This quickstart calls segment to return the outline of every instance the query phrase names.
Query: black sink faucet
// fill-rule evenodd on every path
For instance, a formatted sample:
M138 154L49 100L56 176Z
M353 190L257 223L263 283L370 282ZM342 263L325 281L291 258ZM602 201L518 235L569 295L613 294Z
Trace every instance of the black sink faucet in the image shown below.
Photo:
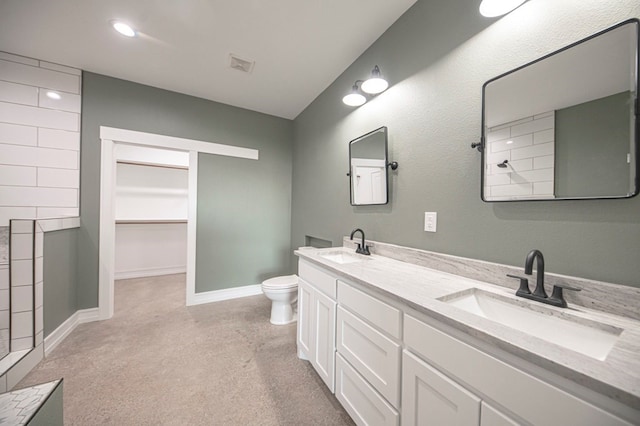
M539 250L535 249L529 252L526 258L525 262L524 273L527 275L532 275L533 266L533 262L537 259L536 266L537 275L536 280L536 287L533 294L535 296L543 298L548 298L544 288L544 258L542 253Z
M365 235L363 230L359 228L355 228L351 233L350 238L352 241L356 232L360 232L362 237L362 241L361 244L357 242L357 246L356 253L366 255L370 255L370 253L368 247L365 243Z
M537 260L536 265L537 276L536 281L536 286L533 295L529 289L528 278L515 275L507 274L508 277L516 278L520 280L520 286L516 293L517 296L560 307L568 307L563 295L563 289L575 291L580 291L581 289L568 286L564 284L556 284L554 285L551 297L548 297L544 288L544 258L542 253L535 249L530 251L526 257L524 271L526 275L532 275L533 271L533 266L534 260Z

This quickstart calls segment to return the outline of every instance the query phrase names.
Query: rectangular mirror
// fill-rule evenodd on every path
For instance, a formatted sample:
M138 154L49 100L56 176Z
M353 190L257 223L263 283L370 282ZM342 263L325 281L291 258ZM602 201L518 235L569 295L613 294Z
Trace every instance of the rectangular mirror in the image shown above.
M482 201L546 200L559 199L622 198L632 197L638 193L638 132L637 107L638 69L638 19L633 19L617 25L486 82L483 87L482 164Z
M381 127L351 141L349 145L349 169L350 183L351 205L379 205L388 203L387 146L387 127Z

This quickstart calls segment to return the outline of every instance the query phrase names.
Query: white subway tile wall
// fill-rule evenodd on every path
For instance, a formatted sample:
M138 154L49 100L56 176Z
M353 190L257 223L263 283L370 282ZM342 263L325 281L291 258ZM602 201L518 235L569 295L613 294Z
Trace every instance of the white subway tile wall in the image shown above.
M15 219L10 222L10 286L10 293L11 303L10 307L11 317L10 348L12 352L25 349L29 349L33 347L35 335L34 324L34 269L35 253L34 249L35 237L35 221Z
M555 111L550 111L496 126L487 130L485 153L485 168L484 189L485 199L492 200L521 199L543 199L554 198L555 120ZM507 159L507 167L497 167Z
M8 226L10 219L28 219L79 215L79 165L81 98L81 70L0 51L0 226ZM61 99L50 98L48 92L55 92Z

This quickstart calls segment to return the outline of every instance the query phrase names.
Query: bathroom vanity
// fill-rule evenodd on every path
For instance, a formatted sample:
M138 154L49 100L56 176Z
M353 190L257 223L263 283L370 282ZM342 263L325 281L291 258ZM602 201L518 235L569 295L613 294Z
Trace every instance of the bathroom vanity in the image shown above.
M623 425L640 424L640 321L609 303L602 311L577 305L576 300L589 304L606 283L583 282L582 299L569 299L569 308L558 308L515 297L512 280L503 278L502 273L522 273L515 268L373 242L371 257L357 254L345 238L345 247L299 251L299 316L297 342L299 357L308 360L357 424L365 425L510 425L523 424L546 425ZM638 289L626 288L628 303L631 308ZM573 279L547 274L550 284Z

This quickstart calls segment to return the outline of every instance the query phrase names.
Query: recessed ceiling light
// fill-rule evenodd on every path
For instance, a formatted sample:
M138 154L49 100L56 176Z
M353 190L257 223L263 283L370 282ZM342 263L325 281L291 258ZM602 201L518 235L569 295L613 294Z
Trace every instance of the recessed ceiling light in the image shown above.
M59 100L61 99L61 95L59 93L51 91L47 91L49 92L46 92L46 96L50 98L55 100Z
M133 37L136 35L136 31L130 26L127 24L120 21L113 20L115 21L111 21L111 24L114 29L119 33L127 37Z

